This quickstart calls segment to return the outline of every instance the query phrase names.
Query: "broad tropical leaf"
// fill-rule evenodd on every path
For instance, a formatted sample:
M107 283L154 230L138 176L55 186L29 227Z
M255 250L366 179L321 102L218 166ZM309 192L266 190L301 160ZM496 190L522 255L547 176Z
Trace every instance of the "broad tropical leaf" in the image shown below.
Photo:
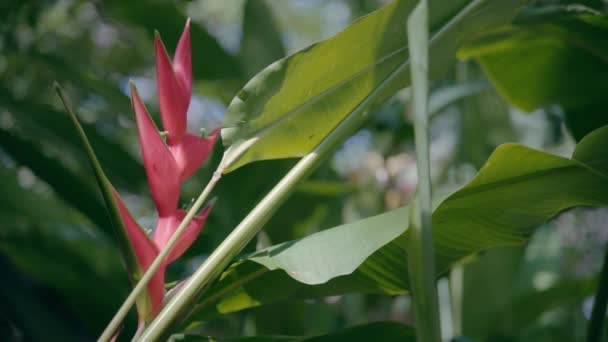
M593 142L607 138L608 129L604 128L593 133L578 145L574 156L585 156L584 163L513 144L499 146L476 177L467 185L444 200L433 213L433 235L438 273L443 273L452 265L483 250L496 247L524 244L537 227L563 210L576 206L608 206L608 174L592 167L606 160L608 154ZM220 281L204 294L191 319L196 320L218 312L226 313L289 298L312 298L354 292L397 294L408 292L406 238L408 234L406 216L407 208L402 208L381 215L341 226L263 250L233 264L223 275Z
M313 45L293 55L272 64L252 79L232 101L226 114L222 132L222 139L227 149L223 163L227 172L254 161L302 156L309 152L342 121L350 115L363 119L372 106L381 102L390 96L397 90L409 84L409 62L405 21L418 1L412 0L398 0L360 19L343 31L331 38ZM502 1L498 0L484 1L459 0L455 1L430 1L430 35L431 76L436 76L448 67L456 48L473 35L499 26L509 21L525 0Z

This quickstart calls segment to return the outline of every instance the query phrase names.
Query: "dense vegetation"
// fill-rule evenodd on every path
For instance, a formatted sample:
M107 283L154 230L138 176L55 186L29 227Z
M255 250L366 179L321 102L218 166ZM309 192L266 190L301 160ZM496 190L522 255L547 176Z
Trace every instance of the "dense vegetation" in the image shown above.
M119 333L119 341L132 339L314 341L467 339L497 341L599 341L604 337L608 279L608 262L603 263L608 233L608 115L608 5L603 1L441 0L219 1L56 1L10 1L0 6L0 267L4 274L0 293L0 339L5 340L91 340ZM165 258L174 241L178 247Z

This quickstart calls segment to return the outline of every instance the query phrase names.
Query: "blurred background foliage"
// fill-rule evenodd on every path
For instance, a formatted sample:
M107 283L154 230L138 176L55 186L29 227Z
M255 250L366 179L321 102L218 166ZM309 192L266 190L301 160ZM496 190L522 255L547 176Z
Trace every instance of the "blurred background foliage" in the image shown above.
M158 119L153 50L154 29L159 31L169 51L173 51L186 18L191 16L195 89L188 120L192 131L219 128L227 104L246 81L271 62L338 32L353 20L383 5L383 0L299 0L279 1L209 0L85 1L81 0L31 1L5 1L0 6L0 271L4 274L0 292L0 340L91 340L96 337L129 292L129 282L123 270L102 201L84 153L51 87L57 79L68 91L107 174L143 227L152 227L156 219L146 183L127 91L128 80L133 78L153 115ZM594 82L585 50L564 43L551 51L540 36L526 40L526 30L536 31L551 24L526 20L536 11L574 5L572 1L534 1L510 28L525 36L511 35L509 57L497 33L497 51L475 51L475 43L462 53L478 58L499 91L520 109L508 105L475 61L457 62L443 79L432 85L432 164L436 197L441 198L472 178L496 146L505 142L517 142L568 157L582 132L605 123L606 94L579 101L587 92L583 87L575 94L577 101L563 101L581 81ZM462 325L442 327L446 336L458 333L481 340L582 340L603 248L608 239L608 209L578 209L563 213L540 229L527 247L495 249L458 268L465 288L460 309L450 310L447 277L439 282L443 317L452 317ZM377 109L361 130L350 138L320 170L298 188L247 250L251 251L405 205L417 186L407 88ZM204 333L222 337L261 334L301 335L326 333L350 325L383 319L412 323L410 298L354 294L320 300L279 303L214 318L200 326ZM202 234L184 258L169 268L170 277L176 280L186 277L294 164L293 159L253 163L225 176L213 194L219 198ZM520 51L535 48L547 54L537 63L556 66L535 78L545 83L533 84L513 73L501 78L506 69L500 57L522 65L530 61ZM183 188L181 202L185 208L202 188L223 154L220 142L209 161ZM545 97L538 101L518 96L561 83L555 98ZM589 43L606 73L606 40L597 37ZM584 11L603 11L607 6L600 1L586 1ZM571 31L577 38L594 36L592 32L575 25ZM593 109L588 121L578 112ZM125 329L133 329L135 317L131 317ZM607 28L605 20L598 27Z

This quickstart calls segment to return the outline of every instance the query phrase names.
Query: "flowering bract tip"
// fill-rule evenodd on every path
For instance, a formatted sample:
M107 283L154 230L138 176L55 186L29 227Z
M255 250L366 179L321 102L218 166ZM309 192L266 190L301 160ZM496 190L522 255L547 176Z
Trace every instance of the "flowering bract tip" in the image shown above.
M190 31L190 19L188 19L178 43L173 60L173 68L177 79L183 89L183 91L188 97L188 103L192 92L192 59L191 54Z
M191 94L191 65L189 40L188 36L187 42L181 43L182 39L180 39L181 50L179 68L180 72L178 76L161 40L159 35L155 39L156 61L156 70L159 102L162 122L164 127L169 133L169 144L175 144L180 143L186 131L187 121L187 112L189 105Z

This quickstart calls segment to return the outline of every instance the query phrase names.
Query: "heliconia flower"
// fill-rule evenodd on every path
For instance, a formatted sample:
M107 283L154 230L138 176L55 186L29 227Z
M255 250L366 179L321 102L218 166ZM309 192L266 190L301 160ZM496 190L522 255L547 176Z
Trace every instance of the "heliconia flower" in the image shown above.
M156 67L157 83L161 116L164 129L168 132L167 144L174 158L179 170L179 177L181 181L190 177L202 164L206 160L214 145L218 131L215 131L207 137L200 137L187 132L187 113L191 98L192 86L192 67L190 37L190 20L188 19L177 46L173 62L170 59L159 35L155 35Z
M192 75L189 29L189 19L178 44L173 64L170 60L158 35L155 42L156 50L158 89L162 123L168 134L166 143L154 123L140 97L134 84L131 82L131 104L135 117L144 165L152 197L158 212L158 220L153 234L150 238L132 216L116 191L112 189L126 233L140 268L145 272L164 248L186 215L185 211L178 209L181 182L191 176L207 158L217 137L217 130L207 137L199 137L186 131L187 113L191 97ZM194 216L178 240L148 284L149 306L138 307L140 322L140 328L161 310L165 292L164 276L167 265L179 258L194 242L202 229L213 204L209 203L198 215Z

